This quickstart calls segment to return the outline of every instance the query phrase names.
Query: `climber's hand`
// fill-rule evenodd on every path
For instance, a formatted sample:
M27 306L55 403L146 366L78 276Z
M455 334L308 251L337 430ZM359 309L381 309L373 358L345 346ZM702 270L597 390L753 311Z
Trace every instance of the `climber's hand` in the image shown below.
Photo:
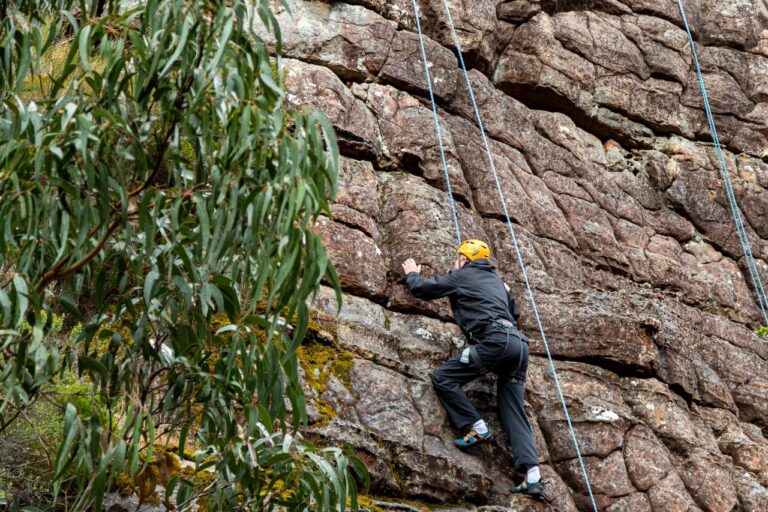
M413 259L409 258L402 265L403 270L406 275L412 272L421 273L421 265L417 265Z

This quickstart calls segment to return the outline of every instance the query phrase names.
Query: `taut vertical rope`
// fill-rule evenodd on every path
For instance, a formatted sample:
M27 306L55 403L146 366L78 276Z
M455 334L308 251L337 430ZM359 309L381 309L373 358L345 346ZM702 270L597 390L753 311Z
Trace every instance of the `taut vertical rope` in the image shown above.
M742 249L765 324L768 325L768 301L751 248L744 225L743 217L738 205L733 189L714 120L695 45L682 0L677 0L682 19L689 41L694 64L706 114L716 154L719 164L720 173L723 180L730 211Z
M589 479L576 436L551 353L530 282L527 271L509 214L504 195L500 182L493 157L469 76L463 57L461 48L447 1L443 1L451 32L465 80L467 89L480 131L485 148L489 166L492 171L498 195L503 209L506 222L514 247L527 290L541 338L545 348L550 368L576 453L585 485L594 511L598 510L594 498Z
M445 152L441 129L433 90L431 77L429 69L430 65L427 59L423 37L420 22L420 18L418 6L416 0L412 0L416 24L418 31L419 44L423 62L431 105L437 138L447 187L447 191L449 198L449 203L451 208L456 234L457 244L462 242L456 207L452 191L451 183L447 164L445 156Z

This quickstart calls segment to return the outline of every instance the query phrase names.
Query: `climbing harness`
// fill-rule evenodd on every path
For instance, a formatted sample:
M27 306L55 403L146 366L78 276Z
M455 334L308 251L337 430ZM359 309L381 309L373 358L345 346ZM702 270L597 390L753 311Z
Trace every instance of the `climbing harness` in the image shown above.
M458 57L465 79L467 88L486 151L489 164L493 174L496 187L503 209L506 221L513 243L535 317L546 352L552 374L576 452L582 474L594 512L598 510L596 504L573 426L560 384L540 317L521 252L509 214L503 192L477 104L475 98L473 89L463 57L461 48L447 2L443 0L453 40L456 47ZM441 151L449 196L451 192L450 180L444 158L442 136L429 71L429 64L427 60L419 18L419 10L416 0L412 0L419 40L435 125L436 132ZM460 233L454 203L452 197L450 204L453 211L453 216L458 237L460 242Z
M709 126L715 149L715 153L719 163L719 167L727 197L731 214L755 291L765 324L768 325L768 297L763 286L745 229L742 215L735 196L714 120L695 45L682 0L678 0L678 4L684 26L688 36L698 81Z

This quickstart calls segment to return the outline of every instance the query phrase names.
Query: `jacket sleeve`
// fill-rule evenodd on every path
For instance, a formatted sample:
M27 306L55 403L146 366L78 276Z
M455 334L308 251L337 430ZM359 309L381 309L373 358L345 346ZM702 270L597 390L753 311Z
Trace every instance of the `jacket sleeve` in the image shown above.
M515 299L509 291L507 291L507 296L509 311L511 315L515 322L519 321L520 315L520 311Z
M458 273L454 272L444 275L435 276L427 279L422 278L417 272L412 272L407 274L405 280L410 292L417 298L427 300L431 300L447 296L457 291L459 278Z

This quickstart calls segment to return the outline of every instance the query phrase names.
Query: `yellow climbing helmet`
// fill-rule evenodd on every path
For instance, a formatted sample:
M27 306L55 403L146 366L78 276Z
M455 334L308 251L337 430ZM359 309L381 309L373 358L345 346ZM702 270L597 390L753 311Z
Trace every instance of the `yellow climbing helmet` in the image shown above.
M490 250L487 244L479 240L471 239L463 242L459 247L457 252L466 256L469 260L484 259L490 259Z

